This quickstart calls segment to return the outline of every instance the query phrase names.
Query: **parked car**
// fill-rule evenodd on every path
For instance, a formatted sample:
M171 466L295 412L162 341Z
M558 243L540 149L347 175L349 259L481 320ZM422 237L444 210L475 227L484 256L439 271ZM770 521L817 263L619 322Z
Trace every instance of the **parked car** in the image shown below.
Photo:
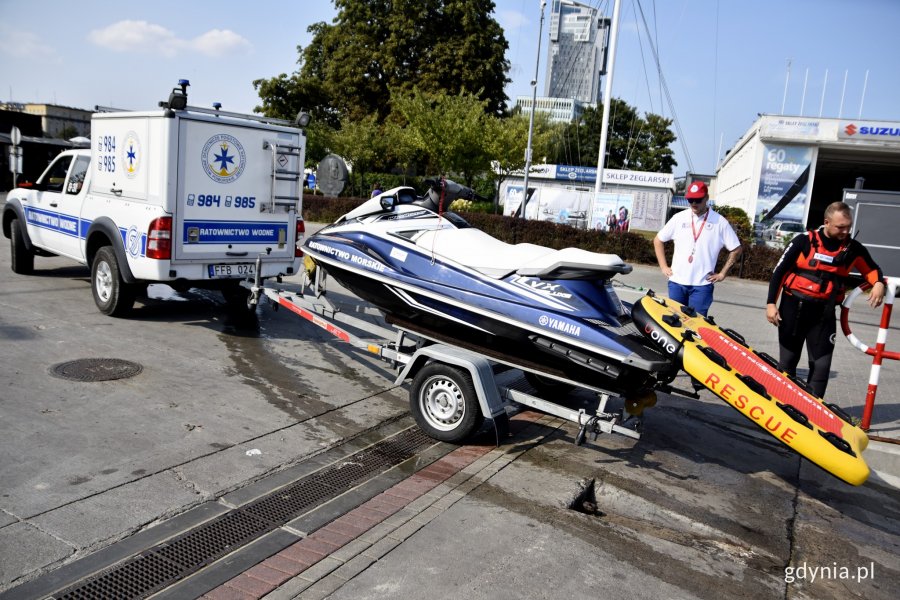
M766 241L771 242L776 246L781 247L795 237L798 233L802 233L807 230L802 223L793 221L775 221L769 229L765 230L763 237Z

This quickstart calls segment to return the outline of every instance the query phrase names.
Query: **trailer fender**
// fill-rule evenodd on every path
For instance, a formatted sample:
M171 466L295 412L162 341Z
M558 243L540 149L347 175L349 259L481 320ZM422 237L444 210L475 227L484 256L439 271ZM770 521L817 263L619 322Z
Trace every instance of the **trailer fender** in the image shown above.
M441 344L435 344L418 349L395 380L395 385L400 385L408 379L413 378L422 367L432 361L444 363L467 370L471 375L483 416L490 419L495 419L501 415L505 417L505 403L501 398L497 388L489 361L482 356L466 350Z

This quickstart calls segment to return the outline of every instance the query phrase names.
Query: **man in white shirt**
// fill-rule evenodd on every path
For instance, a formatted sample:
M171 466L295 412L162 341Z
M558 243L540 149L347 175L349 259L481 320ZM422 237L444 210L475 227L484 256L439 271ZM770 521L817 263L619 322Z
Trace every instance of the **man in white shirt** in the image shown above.
M713 300L713 284L723 280L743 250L733 229L726 219L708 207L708 188L704 182L693 182L684 195L690 205L689 210L680 211L668 221L654 239L654 247L660 269L668 278L668 292L671 299L690 306L705 317ZM671 268L667 263L663 244L674 239L674 253ZM723 246L728 249L729 254L721 271L715 272L718 255Z

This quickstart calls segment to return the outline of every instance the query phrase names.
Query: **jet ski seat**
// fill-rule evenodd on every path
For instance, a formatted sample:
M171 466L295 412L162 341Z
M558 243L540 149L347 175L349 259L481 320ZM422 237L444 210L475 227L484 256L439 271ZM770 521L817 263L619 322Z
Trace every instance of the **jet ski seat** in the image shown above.
M632 267L624 263L617 255L596 253L574 248L556 250L530 243L509 244L495 238L480 230L473 228L455 229L425 230L415 241L416 245L425 250L463 265L495 279L501 279L513 273L526 276L548 279L585 279L610 278L617 274L631 272Z
M518 269L516 273L523 276L536 277L543 279L582 279L611 278L617 274L627 274L632 271L632 267L624 262L618 255L597 253L571 247L566 248L541 256Z

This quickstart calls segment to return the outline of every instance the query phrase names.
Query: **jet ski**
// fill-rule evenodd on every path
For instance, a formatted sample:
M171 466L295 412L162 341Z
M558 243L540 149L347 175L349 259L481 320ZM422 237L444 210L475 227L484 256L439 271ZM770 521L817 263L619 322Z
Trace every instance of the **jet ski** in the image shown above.
M356 295L380 309L389 323L429 340L448 343L477 351L509 364L624 395L643 392L673 379L678 369L666 354L654 347L632 322L631 305L618 299L611 280L632 270L617 255L595 253L576 248L554 249L529 243L507 244L470 225L462 218L446 209L453 200L475 198L473 190L444 179L428 181L428 191L420 196L412 187L398 187L379 194L306 239L303 250L315 265Z

